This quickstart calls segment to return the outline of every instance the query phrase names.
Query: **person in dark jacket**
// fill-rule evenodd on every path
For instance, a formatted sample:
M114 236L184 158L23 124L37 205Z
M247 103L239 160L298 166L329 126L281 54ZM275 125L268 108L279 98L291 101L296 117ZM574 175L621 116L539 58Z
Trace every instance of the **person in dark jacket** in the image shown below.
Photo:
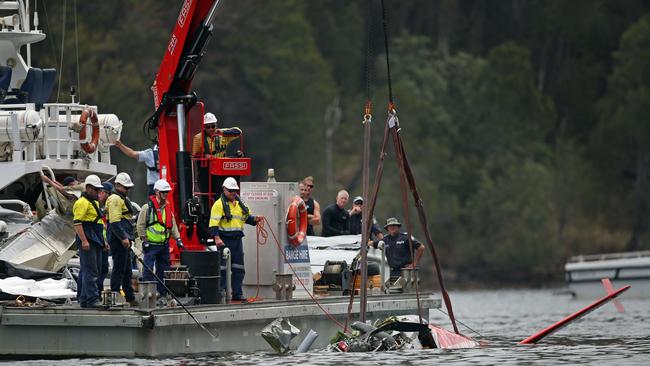
M409 246L409 239L406 233L400 231L401 223L395 218L389 218L384 228L388 231L388 235L383 238L385 254L391 271L390 277L400 277L402 268L416 268L424 252L424 247L415 238L411 237L413 245L413 256L411 256L411 250ZM381 240L376 240L371 244L376 249Z
M362 234L362 221L363 199L361 196L358 196L353 199L353 208L349 211L350 217L350 234L355 235ZM370 230L369 241L373 236L380 241L384 237L373 216L373 221Z
M349 221L350 217L348 212L345 208L349 199L348 191L342 190L337 193L336 202L325 209L322 214L321 219L323 227L322 230L322 236L325 237L340 235L350 235Z

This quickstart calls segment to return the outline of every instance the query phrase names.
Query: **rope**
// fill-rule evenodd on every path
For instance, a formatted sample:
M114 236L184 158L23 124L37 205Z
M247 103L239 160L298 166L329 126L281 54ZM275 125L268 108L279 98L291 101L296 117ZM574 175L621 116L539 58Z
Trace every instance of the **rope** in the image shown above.
M324 314L338 326L342 329L345 329L344 325L342 324L327 311L307 288L304 284L302 280L297 276L297 273L293 267L289 262L283 249L279 241L270 224L265 217L261 221L266 224L273 237L276 244L285 261L293 273L295 277L303 288L318 307L322 310Z
M370 114L369 105L371 98L371 67L370 67L373 54L372 41L372 27L373 23L372 8L372 4L373 0L368 0L367 19L367 40L365 70L365 84L366 102L367 100L365 114Z
M76 93L77 91L77 100L80 101L81 99L81 95L80 90L81 92L80 79L80 70L79 55L78 38L77 15L77 11L76 0L73 0L74 17L75 35L75 48L76 58L77 88Z
M391 74L390 67L389 44L388 18L386 8L383 0L381 0L382 14L382 20L384 35L385 56L386 60L387 72L388 98L389 96L389 111L395 109L394 101L393 96Z
M350 297L347 312L345 324L344 329L344 333L347 333L347 329L351 318L352 307L354 302L354 292L355 294L354 284L355 284L358 272L356 269L353 269L353 275L350 286L351 287L350 292Z
M400 187L404 218L407 230L407 235L409 246L410 255L413 261L416 259L414 255L412 236L413 232L409 213L407 193L406 189L407 181L404 165L403 156L404 152L395 128L391 129L393 138L394 146L396 153L397 162L400 173ZM418 282L416 279L415 284L415 289L419 320L422 324L422 312L419 293Z
M59 79L57 93L57 97L56 101L59 102L63 70L64 51L66 22L67 0L64 0L63 8L62 25L62 30L61 49L60 60L59 75Z
M442 296L455 332L459 334L454 315L451 300L446 290L443 278L441 265L428 227L425 209L422 201L417 190L417 186L405 151L403 145L399 131L399 125L396 124L391 130L394 139L395 149L398 155L398 164L403 173L411 191L418 214L422 230L423 230L427 245L431 253L435 268Z
M47 28L47 32L48 36L49 41L52 54L52 59L54 60L56 59L55 38L51 29L49 22L49 19L45 0L41 0L45 18L45 24ZM60 74L61 70L59 70Z
M157 274L140 258L131 246L129 249L130 251L135 257L143 266L143 268L150 272L159 284L161 284L164 288L191 318L199 327L211 336L213 341L217 338L209 329L194 316L178 298L165 284L163 280L159 278Z
M251 302L262 300L263 298L259 296L261 286L260 281L260 247L266 245L268 238L268 232L265 230L263 221L259 221L256 226L256 239L257 243L256 250L256 256L257 262L256 266L257 270L256 277L257 285L256 294L254 298L249 298L248 301Z
M480 333L467 325L458 319L456 318L455 320L460 324L467 328L469 330L473 332L479 336L484 338L484 336ZM449 317L449 314L447 313L443 310L439 308L436 308L436 310Z

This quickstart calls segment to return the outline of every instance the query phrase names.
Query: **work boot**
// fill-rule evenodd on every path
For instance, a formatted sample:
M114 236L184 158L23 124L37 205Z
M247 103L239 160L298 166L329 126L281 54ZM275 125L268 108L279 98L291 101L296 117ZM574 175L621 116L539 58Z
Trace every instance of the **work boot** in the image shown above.
M100 309L104 308L102 302L98 301L95 302L87 305L86 308Z

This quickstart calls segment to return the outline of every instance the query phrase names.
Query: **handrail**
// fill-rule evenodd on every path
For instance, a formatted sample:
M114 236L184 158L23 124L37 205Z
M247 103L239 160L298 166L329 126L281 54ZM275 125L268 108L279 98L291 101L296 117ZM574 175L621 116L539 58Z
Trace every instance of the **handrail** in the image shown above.
M0 200L0 206L3 205L9 205L13 204L21 206L23 210L22 213L27 217L31 219L33 216L31 211L31 207L25 202L21 200L17 199L3 199L5 200Z
M587 262L603 260L621 259L625 259L646 257L650 257L650 249L645 251L624 252L618 253L607 253L597 254L583 255L573 256L568 259L568 263Z
M43 189L47 206L48 208L48 212L53 210L52 209L51 203L49 197L49 193L48 193L45 181L42 181ZM55 176L52 170L48 165L42 164L42 169L46 169L48 170L50 174L50 178L55 181ZM44 175L43 171L41 170L41 175Z

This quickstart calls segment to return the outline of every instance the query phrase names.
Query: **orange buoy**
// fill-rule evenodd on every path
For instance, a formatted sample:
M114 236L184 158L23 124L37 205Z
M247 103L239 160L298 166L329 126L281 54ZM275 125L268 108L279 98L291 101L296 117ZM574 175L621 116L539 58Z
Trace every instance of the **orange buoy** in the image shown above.
M79 140L86 140L86 135L88 118L90 117L92 130L91 141L81 143L81 147L86 153L90 154L95 152L97 148L99 139L99 126L98 119L97 115L94 110L87 108L83 110L83 111L78 122L82 125L82 129L79 133Z
M297 247L305 240L308 223L308 217L306 204L299 196L295 196L289 206L286 218L287 233L289 242L292 246Z

